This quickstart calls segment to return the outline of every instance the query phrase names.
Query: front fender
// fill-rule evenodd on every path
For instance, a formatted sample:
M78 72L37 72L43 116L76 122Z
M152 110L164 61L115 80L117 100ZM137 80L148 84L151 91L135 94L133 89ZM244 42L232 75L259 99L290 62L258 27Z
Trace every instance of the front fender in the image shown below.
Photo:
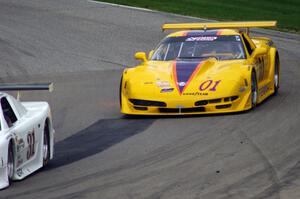
M12 138L12 136L10 135L5 135L5 133L3 132L1 132L0 139L0 189L1 189L5 188L9 186L9 182L8 177L6 166L7 166L8 156L8 148L10 141Z

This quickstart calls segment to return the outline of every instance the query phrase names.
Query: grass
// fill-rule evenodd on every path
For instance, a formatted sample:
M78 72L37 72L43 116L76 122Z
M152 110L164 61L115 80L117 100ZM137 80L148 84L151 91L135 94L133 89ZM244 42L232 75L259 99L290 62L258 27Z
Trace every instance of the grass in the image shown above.
M239 21L246 20L244 21L263 20L277 20L278 22L277 29L292 32L300 32L300 0L227 0L158 0L103 0L106 2L139 7L179 14L198 17L220 20L221 21Z

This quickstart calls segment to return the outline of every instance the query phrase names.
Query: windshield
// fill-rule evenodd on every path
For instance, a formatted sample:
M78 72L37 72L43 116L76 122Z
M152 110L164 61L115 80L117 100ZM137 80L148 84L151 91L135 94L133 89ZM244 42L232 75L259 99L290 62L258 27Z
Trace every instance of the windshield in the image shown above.
M198 59L202 58L213 57L219 60L244 59L245 59L245 55L243 46L241 40L240 36L236 35L224 36L214 36L207 35L209 36L193 36L171 37L167 38L163 40L155 51L151 59L152 60L156 60L163 61L179 59Z

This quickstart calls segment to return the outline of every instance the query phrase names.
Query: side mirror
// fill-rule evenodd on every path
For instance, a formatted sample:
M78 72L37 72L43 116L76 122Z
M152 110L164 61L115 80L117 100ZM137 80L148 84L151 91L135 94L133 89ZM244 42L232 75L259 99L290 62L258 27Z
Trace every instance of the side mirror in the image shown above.
M144 62L148 62L147 61L146 53L144 52L139 52L135 53L135 56L134 56L136 60L140 60Z
M149 53L148 58L149 61L153 55L154 51L155 50L151 50Z
M267 53L267 49L263 47L261 48L256 48L253 52L251 56L253 58L258 57L256 56L262 55Z

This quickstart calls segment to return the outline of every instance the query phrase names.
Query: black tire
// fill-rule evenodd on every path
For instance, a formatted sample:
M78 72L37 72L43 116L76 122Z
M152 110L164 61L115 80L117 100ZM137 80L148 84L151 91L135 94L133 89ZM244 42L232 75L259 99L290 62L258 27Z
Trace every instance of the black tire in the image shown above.
M48 122L46 122L44 126L43 144L43 166L46 166L48 164L50 157L50 142L49 131Z
M256 75L255 71L252 71L251 76L251 107L254 108L255 108L257 104L258 94L258 89Z
M9 183L9 185L10 185L13 179L15 165L14 160L14 156L13 145L11 141L8 148L8 152L7 167L7 175Z
M119 98L120 110L122 107L122 84L123 76L122 76L120 81L119 92Z
M276 55L275 60L274 75L274 95L277 95L278 94L279 86L279 77L280 79L279 74L280 61L278 55Z

